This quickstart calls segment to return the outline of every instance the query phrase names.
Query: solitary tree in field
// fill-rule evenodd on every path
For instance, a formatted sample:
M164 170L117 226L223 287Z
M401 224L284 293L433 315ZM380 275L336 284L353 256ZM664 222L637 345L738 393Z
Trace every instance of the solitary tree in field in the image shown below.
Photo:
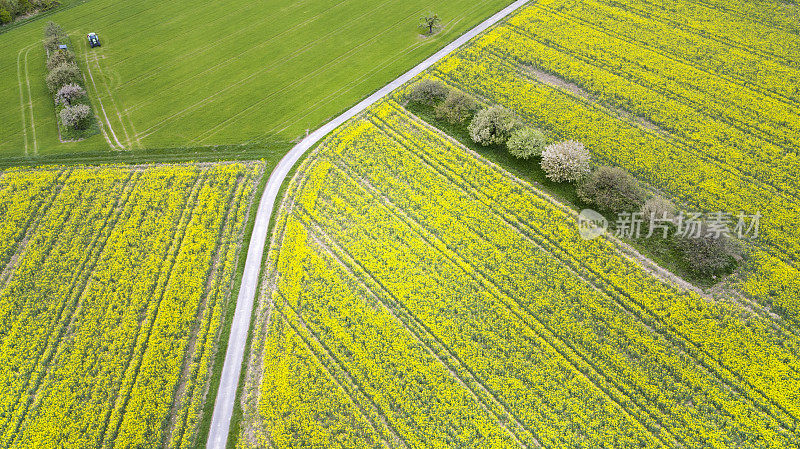
M438 29L439 25L441 21L437 14L429 14L422 17L419 27L424 30L425 34L429 35L433 34L434 30Z

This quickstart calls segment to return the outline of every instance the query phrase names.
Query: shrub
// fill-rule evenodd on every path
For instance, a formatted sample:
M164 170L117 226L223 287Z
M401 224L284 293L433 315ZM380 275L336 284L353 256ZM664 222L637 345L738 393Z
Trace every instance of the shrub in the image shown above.
M697 274L708 276L714 276L723 273L732 267L741 256L740 248L728 237L724 235L717 237L713 235L708 235L707 228L704 224L701 236L696 238L690 237L680 237L676 239L676 246L689 269Z
M651 216L658 218L666 217L668 219L673 219L677 213L677 209L673 203L667 199L657 195L650 198L645 202L641 209L643 216L646 220L649 220Z
M494 106L479 111L472 120L468 128L470 136L473 141L484 146L504 144L509 138L514 130L520 126L518 119L507 109L501 106Z
M62 104L66 106L71 105L76 99L86 96L86 91L80 85L72 83L64 85L60 88L55 97L56 104Z
M533 156L541 156L547 142L546 137L542 131L538 129L529 127L525 127L514 131L507 142L507 146L510 153L517 158L527 159Z
M51 92L57 92L60 88L66 84L79 82L80 78L80 72L77 66L74 62L65 62L55 67L46 77L46 83Z
M582 143L575 141L564 141L547 146L542 154L541 166L550 180L557 182L572 181L576 181L582 178L590 172L591 156Z
M462 124L471 119L474 113L478 108L478 103L470 96L458 90L451 90L444 101L434 108L437 118L445 120L452 124Z
M602 211L618 213L623 212L636 212L641 208L645 201L646 196L645 192L640 186L637 180L625 171L617 167L603 166L591 174L577 189L577 194L583 201L596 205Z
M46 38L51 37L58 37L65 36L64 30L57 24L55 22L49 21L45 26L44 30L44 34Z
M56 53L59 49L58 47L62 40L57 36L49 36L44 39L43 43L46 50L49 54Z
M21 15L32 11L35 9L34 5L28 0L18 0L17 5L17 15Z
M10 23L13 19L13 18L10 12L4 8L0 8L0 24L5 24Z
M60 118L63 125L75 129L81 129L86 126L88 121L86 120L89 116L90 112L89 106L85 104L74 105L65 107L60 113Z
M58 50L54 50L56 51L51 51L46 64L48 71L51 71L63 63L71 63L75 61L75 55L70 51Z
M432 106L444 99L448 94L449 89L440 82L435 80L425 79L412 86L409 96L409 101Z

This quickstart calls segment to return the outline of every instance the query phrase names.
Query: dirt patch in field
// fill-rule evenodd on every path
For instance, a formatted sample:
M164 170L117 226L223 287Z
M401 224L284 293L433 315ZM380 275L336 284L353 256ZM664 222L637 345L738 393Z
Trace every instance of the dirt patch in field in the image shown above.
M667 134L662 128L645 118L632 113L626 110L612 106L602 102L595 96L578 85L550 73L541 70L531 66L522 66L525 73L542 83L568 92L573 95L593 103L602 105L604 107L613 111L618 115L629 122L633 122L652 131Z

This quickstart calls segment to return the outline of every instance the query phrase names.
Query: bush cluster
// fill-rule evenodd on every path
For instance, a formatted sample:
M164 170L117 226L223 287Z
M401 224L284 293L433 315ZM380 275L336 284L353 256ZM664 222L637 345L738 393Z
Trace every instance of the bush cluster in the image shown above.
M0 0L0 25L4 25L14 21L18 17L31 14L51 8L58 5L57 0Z
M494 106L480 110L477 112L468 127L469 134L473 141L484 146L505 144L511 136L513 132L521 126L521 122L516 118L512 112L501 106Z
M525 159L541 156L543 151L547 144L547 139L544 133L540 129L529 127L523 127L513 132L506 143L509 152L514 156L518 158Z
M87 102L86 92L82 85L82 78L80 70L76 62L75 54L69 48L65 50L58 47L62 44L69 44L69 40L63 29L57 24L49 21L45 26L43 42L47 56L46 64L48 72L46 76L46 85L53 95L56 108L56 112L61 125L66 128L76 130L85 129L90 123L91 110Z
M649 228L651 219L668 220L667 224L674 239L668 242L687 269L697 275L709 277L722 274L731 268L741 256L741 248L728 235L711 233L707 223L701 223L699 233L688 236L676 236L678 215L678 210L672 202L658 195L647 198L647 194L636 179L621 168L602 166L583 179L577 189L577 193L581 200L596 207L603 212L616 214L641 212L641 218Z
M434 106L439 102L445 99L448 95L449 89L444 85L441 82L429 79L425 79L415 84L410 90L408 96L408 100L415 103L423 104L429 106Z
M478 109L479 105L473 98L458 90L450 90L444 101L438 104L435 108L435 113L438 118L446 121L452 124L463 124L470 120Z

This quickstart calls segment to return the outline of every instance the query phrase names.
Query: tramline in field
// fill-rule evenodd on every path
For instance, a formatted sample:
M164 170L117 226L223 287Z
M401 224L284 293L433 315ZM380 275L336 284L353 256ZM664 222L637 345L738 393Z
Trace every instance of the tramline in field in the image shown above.
M794 333L781 331L762 318L742 319L739 307L713 303L652 278L609 240L584 241L578 235L575 214L407 114L397 103L388 101L336 132L303 166L282 206L264 283L246 392L241 447L332 442L364 446L429 444L498 446L573 446L589 442L614 446L728 446L746 441L749 447L790 446L800 413L796 405L800 341Z
M800 217L796 171L800 124L796 107L800 94L789 80L800 76L792 22L768 14L772 2L677 1L665 6L643 0L575 2L553 0L533 4L435 66L425 77L471 95L483 106L500 105L559 140L575 139L585 143L600 163L619 167L686 208L763 213L760 239L747 244L746 262L722 283L702 291L650 267L643 256L615 238L581 239L575 211L482 157L406 110L404 90L335 131L300 167L281 206L265 271L243 398L238 447L289 446L407 447L419 445L502 447L796 447L800 421L800 346L796 223Z
M108 140L101 134L76 142L59 140L53 123L51 97L42 84L45 75L43 50L41 44L43 20L30 22L0 35L0 96L9 100L0 107L0 158L22 156L27 141L30 157L79 153L95 154L110 149L140 150L154 148L174 148L175 154L190 148L224 145L257 144L279 155L290 148L294 139L356 102L507 4L505 0L431 2L427 0L373 2L365 0L281 1L255 0L233 4L222 2L200 3L183 0L160 4L138 0L122 4L109 0L94 0L56 12L47 18L61 24L74 40L79 66L86 76L88 92ZM435 5L438 14L446 18L437 34L422 38L417 27L419 15ZM94 43L87 33L102 37Z
M164 443L168 447L195 447L222 325L227 313L243 230L256 185L264 174L263 163L173 166L21 169L0 172L0 204L5 212L0 233L0 262L4 268L0 280L0 381L0 439L4 447L138 447Z

